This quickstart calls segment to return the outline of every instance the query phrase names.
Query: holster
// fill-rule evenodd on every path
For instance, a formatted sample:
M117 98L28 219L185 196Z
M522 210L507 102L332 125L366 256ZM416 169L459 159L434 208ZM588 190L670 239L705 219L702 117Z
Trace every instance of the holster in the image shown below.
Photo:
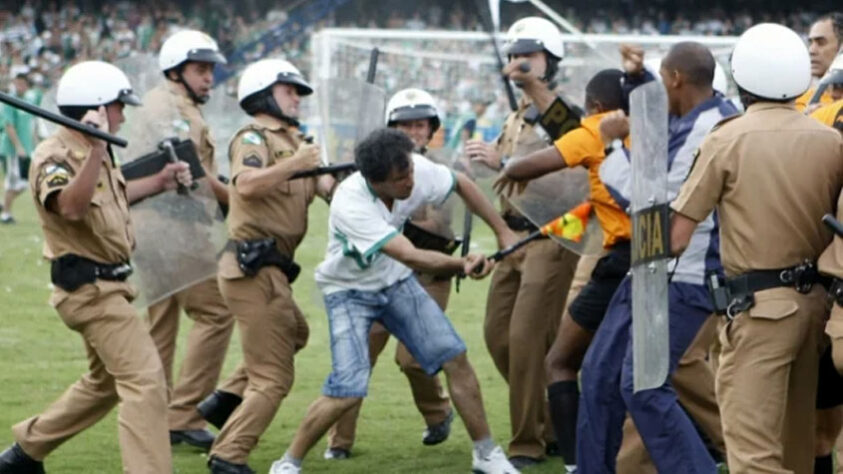
M253 277L257 274L260 269L266 266L276 266L284 273L290 284L294 283L302 268L289 257L281 253L278 249L274 238L261 239L240 241L230 240L226 247L235 251L236 258L240 269L246 276Z
M711 273L706 276L706 282L716 314L724 315L730 320L738 314L751 308L755 305L754 293L778 287L791 287L800 293L807 294L812 290L814 284L820 283L828 287L830 282L818 273L815 262L806 261L796 266L777 270L766 270L747 272L725 281L716 275Z
M73 292L83 285L94 282L98 279L114 281L125 281L133 272L131 265L127 262L115 264L103 264L75 254L66 254L51 261L51 280L54 285L68 292Z

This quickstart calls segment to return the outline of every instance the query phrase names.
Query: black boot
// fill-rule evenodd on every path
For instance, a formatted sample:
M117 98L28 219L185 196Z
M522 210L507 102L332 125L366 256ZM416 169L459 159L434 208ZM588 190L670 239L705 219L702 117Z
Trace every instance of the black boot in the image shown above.
M15 443L0 454L0 474L45 474L43 462L35 460L24 452L18 443Z
M234 410L242 403L242 397L229 392L225 392L217 389L197 405L197 409L204 419L219 429L221 429Z
M215 435L206 429L200 430L186 430L170 431L170 442L172 446L183 442L189 445L209 451L215 439Z
M211 474L255 474L257 473L245 464L234 464L226 461L214 456L212 456L208 462L208 466L210 470Z

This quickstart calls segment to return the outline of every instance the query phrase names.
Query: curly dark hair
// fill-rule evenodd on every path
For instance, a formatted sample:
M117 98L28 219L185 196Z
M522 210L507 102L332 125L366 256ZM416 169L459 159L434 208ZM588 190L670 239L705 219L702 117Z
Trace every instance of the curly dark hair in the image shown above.
M399 172L406 170L410 165L411 153L414 148L414 144L410 138L402 132L392 128L382 128L374 131L356 145L354 150L355 162L363 177L369 181L377 183L385 181L393 169Z

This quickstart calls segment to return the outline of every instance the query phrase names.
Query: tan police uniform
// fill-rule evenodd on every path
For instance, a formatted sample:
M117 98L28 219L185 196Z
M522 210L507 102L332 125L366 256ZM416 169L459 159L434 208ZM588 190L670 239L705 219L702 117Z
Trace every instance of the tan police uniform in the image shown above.
M720 220L721 258L727 277L731 278L754 271L787 269L808 260L815 261L831 241L831 234L819 225L822 215L833 209L843 182L843 140L839 133L797 112L793 105L764 102L751 105L744 115L722 123L704 140L695 166L672 207L678 213L701 222L716 206ZM816 284L805 294L784 286L756 292L753 306L735 315L719 334L721 351L715 387L721 412L730 472L811 473L814 456L814 427L818 361L825 316L825 289Z
M396 347L395 360L408 379L414 401L427 426L434 426L443 423L452 412L449 398L438 375L432 377L426 374L409 352L404 344L398 341ZM328 432L328 447L339 448L350 451L354 443L357 421L363 400L361 400L348 410ZM420 272L415 272L416 277L421 285L436 302L442 310L446 311L451 289L451 278ZM434 206L426 206L415 213L410 219L425 230L444 237L453 238L450 222L439 222L434 215L437 211ZM382 324L375 322L372 326L369 337L369 355L373 367L388 341L390 334ZM446 210L449 214L451 209Z
M488 293L484 331L487 348L497 368L509 385L509 401L512 438L507 452L511 456L544 457L546 441L552 438L546 407L544 359L554 339L565 304L565 300L579 256L548 239L542 239L529 244L521 251L501 261L495 268ZM503 156L511 155L520 143L531 139L532 126L523 119L531 104L528 100L522 99L517 110L507 117L497 144L497 151ZM510 223L516 220L527 220L503 199L501 203L503 217ZM521 237L526 237L531 231L523 229L513 229Z
M160 354L171 392L169 414L169 425L171 430L193 430L205 428L206 423L196 409L197 404L213 391L218 381L233 328L233 317L224 302L215 277L192 286L148 307L150 332ZM171 107L174 103L182 120L173 126L178 130L186 133L196 146L199 158L206 172L212 176L217 176L217 166L214 159L214 141L199 108L175 82L166 79L162 84L151 90L143 99L146 108L150 108L149 114L155 115L155 107ZM172 373L181 309L194 321L188 336L187 345L178 380L174 386ZM169 116L172 112L162 110L161 116Z
M306 345L309 331L307 323L292 297L292 289L287 277L278 266L263 266L254 277L246 276L240 268L234 251L226 249L220 260L219 285L226 302L237 320L243 349L243 367L247 381L242 402L226 422L212 447L211 455L234 464L244 464L258 440L272 420L282 400L290 391L294 377L294 354ZM291 259L307 230L307 210L316 193L315 179L300 179L279 183L270 194L250 200L238 193L235 185L238 175L247 170L266 168L292 156L303 141L303 136L298 130L274 118L262 116L236 133L230 144L229 155L231 159L230 209L227 221L230 237L234 242L273 238L279 253Z
M12 427L14 436L25 452L35 459L42 459L68 439L99 421L119 402L118 431L124 472L156 474L172 472L167 426L166 387L162 365L146 327L130 303L136 293L126 281L109 281L98 279L93 283L85 284L74 291L66 291L55 285L50 301L68 327L82 335L88 359L89 371L44 412ZM45 237L44 256L51 260L71 253L103 264L117 264L129 261L134 241L126 192L126 183L118 167L110 160L101 166L99 179L88 210L82 220L71 222L48 210L46 204L50 196L66 188L82 168L93 147L82 135L61 127L57 132L40 144L34 152L29 179L31 190Z

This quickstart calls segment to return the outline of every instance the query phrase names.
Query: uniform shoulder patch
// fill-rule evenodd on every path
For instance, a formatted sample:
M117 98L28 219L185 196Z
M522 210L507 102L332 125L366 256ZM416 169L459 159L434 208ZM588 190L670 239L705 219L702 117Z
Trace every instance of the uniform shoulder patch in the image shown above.
M52 163L45 166L43 173L44 175L44 181L48 188L53 188L63 186L68 184L72 175L71 169L62 164Z
M243 165L245 166L257 168L263 168L263 163L260 157L257 154L253 153L243 159Z
M190 124L188 120L182 119L177 119L173 121L173 126L176 132L180 132L189 133L190 129Z
M241 140L241 144L254 145L261 145L263 141L261 137L257 132L251 131L247 131L242 135Z

